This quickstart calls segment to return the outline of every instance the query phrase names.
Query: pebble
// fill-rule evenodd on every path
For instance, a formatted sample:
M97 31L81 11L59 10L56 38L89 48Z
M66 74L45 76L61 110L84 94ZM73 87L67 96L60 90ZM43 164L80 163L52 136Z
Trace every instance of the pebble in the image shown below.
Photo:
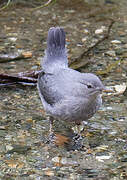
M84 33L87 34L89 33L88 29L84 29Z
M14 42L18 39L15 37L14 37L7 38L11 41Z
M102 34L103 33L103 29L97 29L96 31L95 29L95 34Z
M84 37L83 39L82 37L82 42L86 42L87 38L88 37Z
M117 56L116 55L115 51L108 51L104 53L107 55L113 57Z
M96 159L101 162L104 162L104 160L107 160L111 158L111 155L107 156L108 155L104 156L106 155L102 156L96 156Z
M8 151L13 149L14 148L10 145L6 145L6 150Z
M60 162L61 158L59 157L55 157L51 159L53 160L51 161L56 162Z
M95 32L95 34L102 34L105 29L106 31L106 27L105 26L101 26L101 28L100 29L96 29Z
M112 40L111 43L114 44L121 44L121 41L119 40Z
M124 48L126 49L127 48L127 44L124 44Z
M65 157L61 159L61 164L65 164L63 165L67 164L67 157L66 159Z

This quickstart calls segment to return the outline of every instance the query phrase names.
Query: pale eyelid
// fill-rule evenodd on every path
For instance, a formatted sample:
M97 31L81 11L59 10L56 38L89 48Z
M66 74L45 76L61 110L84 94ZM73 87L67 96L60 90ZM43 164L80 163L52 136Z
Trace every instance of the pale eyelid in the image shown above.
M79 82L82 84L88 86L86 87L91 86L91 88L95 88L90 84L86 84L82 82Z

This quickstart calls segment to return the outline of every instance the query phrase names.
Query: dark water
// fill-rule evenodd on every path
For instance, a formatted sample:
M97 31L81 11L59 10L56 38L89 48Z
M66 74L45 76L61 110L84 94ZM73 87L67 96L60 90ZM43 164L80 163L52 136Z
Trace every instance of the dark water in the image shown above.
M86 67L81 67L79 70L83 72L92 72L98 74L106 86L116 90L112 93L103 96L103 105L96 115L85 125L85 129L82 132L82 139L81 146L71 141L66 136L73 138L73 131L68 130L69 125L63 123L55 122L54 129L56 133L55 145L48 143L49 123L40 101L36 87L25 87L17 85L10 87L0 87L0 178L3 179L59 179L68 179L77 180L88 179L92 180L109 179L114 180L127 179L127 106L126 93L123 93L126 87L127 33L127 4L126 0L120 1L92 1L88 1L89 3L82 1L76 1L60 1L42 9L34 10L23 5L14 5L0 12L0 54L32 51L32 58L9 62L4 63L0 63L0 73L5 73L12 74L40 69L40 60L43 55L46 44L47 31L52 26L61 26L65 29L67 37L67 46L70 59L79 55L86 49L92 45L106 33L109 25L111 17L115 22L111 31L110 37L95 48L91 58L91 63Z

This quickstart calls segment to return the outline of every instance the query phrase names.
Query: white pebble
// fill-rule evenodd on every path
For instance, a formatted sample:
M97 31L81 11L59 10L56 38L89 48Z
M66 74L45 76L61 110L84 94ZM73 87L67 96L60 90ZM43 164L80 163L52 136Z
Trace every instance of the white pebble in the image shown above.
M95 34L102 34L103 33L103 29L97 29L96 31L95 29Z
M96 156L96 159L101 162L104 162L104 160L107 160L111 158L111 155L107 156L106 155L102 156Z
M86 42L87 38L85 36L83 39L82 37L82 42Z
M87 34L90 32L86 29L84 29L84 33Z
M118 40L112 40L111 43L114 44L120 44L122 42Z
M117 56L116 55L115 51L108 51L104 53L107 55L113 57Z
M18 39L15 37L14 37L7 38L11 41L14 42Z

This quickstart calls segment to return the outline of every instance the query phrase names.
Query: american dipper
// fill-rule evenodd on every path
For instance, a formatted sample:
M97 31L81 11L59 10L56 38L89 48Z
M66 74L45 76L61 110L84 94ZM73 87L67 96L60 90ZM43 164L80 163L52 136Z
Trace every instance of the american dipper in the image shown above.
M67 52L65 45L65 33L63 29L59 27L53 27L49 29L47 41L47 48L45 52L45 55L43 59L42 66L43 70L39 74L37 86L42 103L45 110L49 115L50 119L50 131L53 123L53 119L66 121L73 122L78 125L83 121L87 121L88 119L92 117L102 104L101 93L105 88L100 79L95 74L89 73L81 73L68 67L68 63Z

